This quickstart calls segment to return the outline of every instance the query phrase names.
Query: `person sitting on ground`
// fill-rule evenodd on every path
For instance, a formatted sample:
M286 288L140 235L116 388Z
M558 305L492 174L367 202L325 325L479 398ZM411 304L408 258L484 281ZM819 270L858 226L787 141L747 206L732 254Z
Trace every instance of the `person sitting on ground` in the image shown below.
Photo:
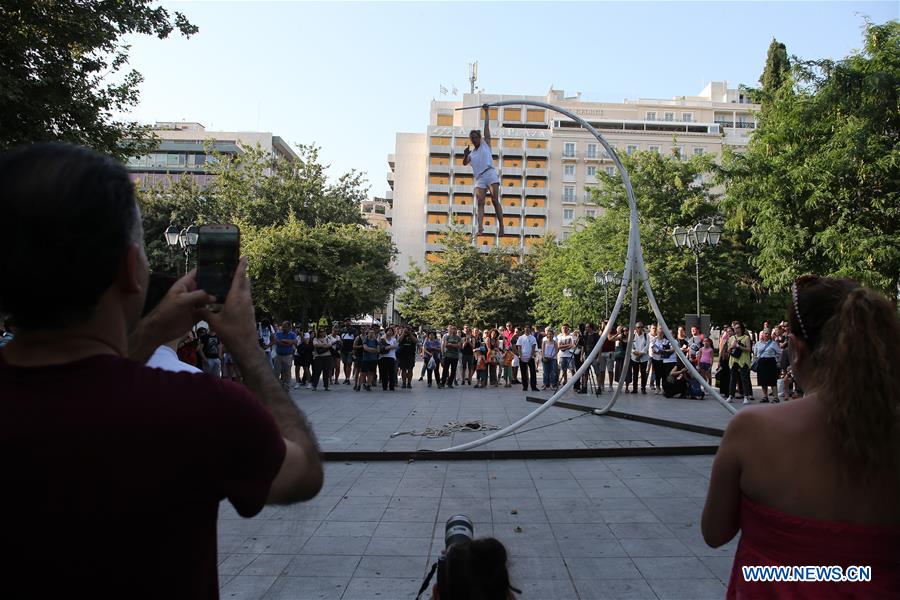
M746 408L731 418L715 457L701 527L704 539L712 548L724 545L741 530L728 589L728 598L782 598L828 600L834 598L898 598L900 583L900 371L896 366L896 345L900 335L900 323L895 306L886 298L849 280L803 276L794 283L789 311L792 367L807 396L787 403ZM835 565L844 568L859 564L871 567L871 582L749 582L743 578L741 566Z
M681 360L677 358L677 362L673 363L673 367L667 374L663 382L663 389L664 397L669 398L677 397L681 398L685 398L688 390L687 379L688 375L687 368Z
M14 225L0 237L0 281L17 283L0 288L0 312L11 315L17 325L16 338L0 350L0 468L3 478L0 511L5 516L0 573L5 598L77 597L147 599L178 597L218 598L216 523L220 502L226 497L241 517L256 516L266 504L288 504L313 498L323 486L323 470L315 437L304 416L279 385L257 342L246 258L240 259L221 312L206 310L216 299L197 287L195 270L178 279L154 311L140 318L148 287L149 269L134 186L125 166L90 149L69 144L34 144L0 155L0 213ZM200 374L174 373L144 365L158 347L182 335L201 319L208 321L230 348L241 367L245 386Z

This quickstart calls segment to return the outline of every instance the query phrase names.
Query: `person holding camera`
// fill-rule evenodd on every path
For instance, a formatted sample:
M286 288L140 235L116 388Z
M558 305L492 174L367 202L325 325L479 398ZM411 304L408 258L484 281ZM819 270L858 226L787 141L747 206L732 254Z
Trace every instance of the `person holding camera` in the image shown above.
M281 388L258 344L246 257L238 262L227 298L215 298L197 286L196 269L177 280L156 308L141 319L150 274L133 182L123 165L88 148L53 142L23 147L0 156L0 211L16 226L0 237L0 280L18 283L0 288L0 311L12 315L17 325L16 338L0 350L0 463L4 487L0 508L5 517L0 568L4 598L88 597L166 598L176 594L198 598L215 598L218 592L216 521L220 502L226 498L243 518L253 517L267 504L289 504L313 498L323 486L323 471L316 439L303 414ZM230 349L244 377L244 386L203 374L181 373L146 367L145 363L159 346L184 334L202 318ZM46 267L58 264L62 256L72 268L54 269L54 286L65 293L47 293ZM222 311L210 312L208 305L218 301ZM138 579L137 571L153 574ZM53 231L52 240L40 232Z
M737 320L733 325L734 334L730 338L728 342L728 349L730 373L729 394L727 398L728 403L733 403L736 387L740 378L743 395L742 405L748 405L753 398L750 376L751 353L752 349L750 336L745 333L743 323Z

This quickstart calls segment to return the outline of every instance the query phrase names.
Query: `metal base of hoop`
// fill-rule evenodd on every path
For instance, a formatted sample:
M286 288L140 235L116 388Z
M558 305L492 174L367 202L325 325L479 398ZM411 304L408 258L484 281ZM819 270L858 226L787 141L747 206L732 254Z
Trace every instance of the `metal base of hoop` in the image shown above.
M641 247L637 206L630 177L614 149L596 129L579 116L563 108L544 102L522 99L487 103L488 108L516 105L523 105L541 107L561 114L580 124L582 128L591 133L604 148L620 173L625 188L630 211L630 221L627 254L620 287L616 300L600 339L608 335L622 307L629 283L633 286L629 324L629 347L632 342L637 313L638 287L642 287L659 325L670 342L676 355L705 390L727 410L733 414L737 412L737 408L726 402L716 389L710 386L685 356L665 321L651 288ZM534 411L506 427L478 440L444 449L438 452L458 452L477 447L508 435L529 422L553 406L563 395L567 393L592 365L602 346L598 343L569 381ZM625 382L622 377L607 406L594 410L598 414L606 414L614 405ZM631 356L626 352L623 372L629 368ZM455 110L479 109L483 106L467 106Z

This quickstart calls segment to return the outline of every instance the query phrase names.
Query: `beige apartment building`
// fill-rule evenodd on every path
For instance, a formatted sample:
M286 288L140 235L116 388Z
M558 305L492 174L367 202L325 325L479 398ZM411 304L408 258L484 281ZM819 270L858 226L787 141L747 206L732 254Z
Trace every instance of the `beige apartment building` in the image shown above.
M597 128L620 155L642 150L688 157L699 153L720 156L724 146L744 147L756 125L755 113L759 108L725 82L711 82L696 96L681 96L668 100L626 100L621 103L587 102L578 95L567 98L563 91L551 89L546 96L465 94L461 102L432 101L426 133L397 133L394 153L388 155L388 197L393 203L392 235L400 253L396 265L398 273L405 273L411 261L421 264L440 259L442 236L453 223L471 229L474 212L473 175L470 168L462 165L463 153L470 129L482 129L482 110L454 111L459 107L523 98L555 104L584 118ZM590 193L598 172L616 173L613 162L596 139L571 119L548 110L527 106L491 108L490 121L495 166L500 174L505 235L497 236L495 211L487 202L484 233L476 241L483 250L499 245L521 256L540 238L551 232L565 240L585 220L599 215L600 208L591 202Z
M146 188L159 183L166 185L172 180L184 176L193 177L202 188L210 179L208 163L215 158L207 153L207 145L211 145L215 152L225 155L243 153L244 149L259 146L270 154L290 160L295 160L299 158L292 148L280 137L269 132L238 132L208 131L202 124L194 122L156 122L151 131L158 141L157 147L150 154L128 158L127 166L136 185Z

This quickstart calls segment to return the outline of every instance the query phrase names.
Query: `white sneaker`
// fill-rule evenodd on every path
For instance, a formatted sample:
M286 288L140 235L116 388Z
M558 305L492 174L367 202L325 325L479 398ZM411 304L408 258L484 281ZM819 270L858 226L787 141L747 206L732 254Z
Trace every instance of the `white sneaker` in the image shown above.
M311 384L307 383L305 387L307 390L312 389L312 388Z
M751 401L746 398L744 398L742 402L742 405L749 405Z
M726 402L729 403L733 403L734 399L730 396L729 395L726 399Z

